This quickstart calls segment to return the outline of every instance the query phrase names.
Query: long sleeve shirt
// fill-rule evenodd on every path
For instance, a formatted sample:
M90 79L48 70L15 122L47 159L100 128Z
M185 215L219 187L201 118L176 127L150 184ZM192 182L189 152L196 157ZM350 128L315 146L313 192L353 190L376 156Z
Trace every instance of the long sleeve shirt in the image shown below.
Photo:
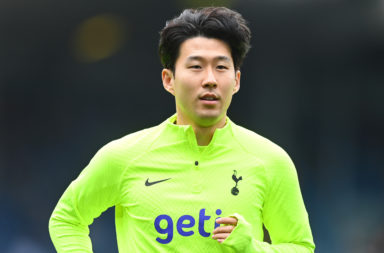
M240 252L275 253L312 253L315 249L307 214L301 194L296 170L289 156L278 146L267 139L253 132L235 124L228 118L225 127L216 130L208 146L198 146L192 126L175 125L176 114L157 126L142 130L109 143L98 151L89 164L69 186L60 199L50 219L49 228L51 238L58 252L92 252L92 246L88 227L103 211L115 205L115 218L117 239L119 252ZM212 238L212 231L219 225L214 221L219 217L235 216L238 220L238 224L228 238L221 244ZM263 223L269 232L272 243L263 242Z

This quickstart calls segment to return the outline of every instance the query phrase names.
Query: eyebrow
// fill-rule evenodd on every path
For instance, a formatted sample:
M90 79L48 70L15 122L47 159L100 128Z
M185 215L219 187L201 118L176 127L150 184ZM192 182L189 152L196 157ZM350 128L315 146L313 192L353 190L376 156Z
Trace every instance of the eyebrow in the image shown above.
M196 60L203 61L204 59L204 57L200 56L189 56L188 58L187 56L187 61L191 61ZM232 60L229 57L225 56L218 56L213 59L218 60L226 61L230 62Z

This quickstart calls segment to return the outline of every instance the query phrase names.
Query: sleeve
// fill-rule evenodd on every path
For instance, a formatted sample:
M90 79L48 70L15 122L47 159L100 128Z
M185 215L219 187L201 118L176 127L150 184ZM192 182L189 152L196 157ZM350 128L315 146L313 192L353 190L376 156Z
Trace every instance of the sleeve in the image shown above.
M49 221L49 231L53 244L58 252L92 252L92 246L89 234L89 230L88 226L103 212L110 207L119 203L120 199L121 176L123 172L122 162L117 153L107 145L97 152L89 164L81 173L77 179L72 182L63 194L53 212Z
M252 237L251 226L239 213L232 215L238 219L238 224L229 237L222 243L236 252L261 253L313 253L315 248L307 214L302 197L299 184L296 170L289 156L284 152L283 156L273 160L273 168L269 167L270 169L268 177L268 188L263 209L263 222L269 233L271 238L272 244L256 240Z

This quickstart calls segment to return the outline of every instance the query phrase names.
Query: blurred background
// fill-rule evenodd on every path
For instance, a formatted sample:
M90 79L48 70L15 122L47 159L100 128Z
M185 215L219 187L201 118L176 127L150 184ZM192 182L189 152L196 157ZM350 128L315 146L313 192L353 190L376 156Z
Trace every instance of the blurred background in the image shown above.
M175 112L173 98L163 90L161 82L161 66L157 55L158 33L168 20L179 14L183 8L212 5L223 5L239 11L248 21L253 34L252 48L242 67L241 91L234 98L229 114L232 120L278 143L290 154L296 165L318 253L339 253L382 252L384 244L384 144L384 1L310 0L228 0L224 1L182 0L144 1L110 0L60 1L38 0L0 0L0 253L43 253L55 251L48 234L48 220L59 198L69 184L87 164L98 149L108 142L132 132L158 124ZM95 252L117 252L112 208L95 221L90 229Z

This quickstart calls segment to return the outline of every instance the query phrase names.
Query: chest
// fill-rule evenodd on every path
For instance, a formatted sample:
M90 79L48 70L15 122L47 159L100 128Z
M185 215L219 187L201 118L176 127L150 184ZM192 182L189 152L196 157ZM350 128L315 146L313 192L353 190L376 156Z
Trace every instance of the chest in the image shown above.
M222 149L218 152L203 154L188 152L184 150L177 149L166 152L160 150L149 152L131 163L126 175L125 201L133 212L153 214L166 214L172 216L180 216L185 215L198 216L201 209L214 216L220 214L221 216L236 212L255 217L262 209L266 187L265 171L256 158L249 155Z

